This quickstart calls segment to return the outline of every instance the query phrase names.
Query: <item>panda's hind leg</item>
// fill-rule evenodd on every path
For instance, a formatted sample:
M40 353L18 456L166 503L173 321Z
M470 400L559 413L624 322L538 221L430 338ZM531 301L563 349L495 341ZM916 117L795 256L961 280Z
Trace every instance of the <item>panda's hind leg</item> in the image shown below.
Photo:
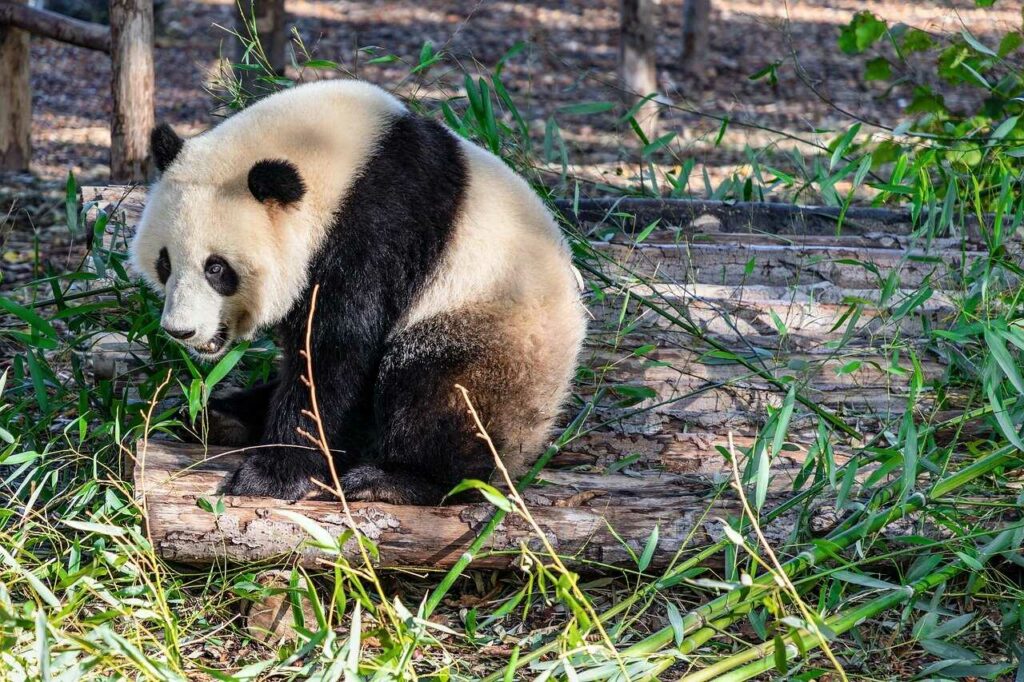
M372 458L346 471L341 482L349 498L403 504L437 504L463 479L488 480L494 468L493 456L485 441L477 436L477 429L457 384L466 388L474 407L500 453L516 457L523 446L548 426L543 415L532 406L535 402L529 395L532 364L498 312L479 310L474 312L462 311L440 315L418 323L396 336L385 352L375 391L375 415L378 435Z

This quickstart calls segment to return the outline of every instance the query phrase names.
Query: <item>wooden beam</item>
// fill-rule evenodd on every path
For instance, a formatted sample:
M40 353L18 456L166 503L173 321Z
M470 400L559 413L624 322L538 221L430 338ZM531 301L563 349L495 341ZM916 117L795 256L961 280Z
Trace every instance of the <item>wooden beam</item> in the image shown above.
M153 5L152 0L111 0L110 4L113 107L111 129L111 178L118 181L145 182L149 175L149 137L154 125Z
M29 33L3 21L3 11L28 10L22 3L7 2L0 4L0 171L28 171L31 157L31 109Z
M83 21L50 11L31 7L17 2L0 2L0 26L7 25L27 31L31 34L88 49L109 53L111 48L111 36L108 27L95 23Z

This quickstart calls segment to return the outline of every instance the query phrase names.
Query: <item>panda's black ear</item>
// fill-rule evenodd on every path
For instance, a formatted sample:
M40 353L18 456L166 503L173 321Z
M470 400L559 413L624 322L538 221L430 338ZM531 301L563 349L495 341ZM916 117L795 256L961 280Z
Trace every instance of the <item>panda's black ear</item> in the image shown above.
M285 160L260 160L250 170L248 176L248 187L253 196L262 203L271 202L287 205L295 203L302 199L306 191L306 187L295 164Z
M174 160L182 148L184 141L167 123L162 123L151 131L150 142L151 152L154 158L156 165L160 172L164 172Z

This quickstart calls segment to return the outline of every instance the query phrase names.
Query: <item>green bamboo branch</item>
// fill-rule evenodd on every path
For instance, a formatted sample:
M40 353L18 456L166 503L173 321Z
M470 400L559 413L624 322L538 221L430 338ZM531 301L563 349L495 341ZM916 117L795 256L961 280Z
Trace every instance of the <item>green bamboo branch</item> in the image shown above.
M787 576L792 578L859 540L886 527L893 522L923 508L927 503L948 493L952 484L958 487L988 473L1007 462L1016 451L1013 446L1007 445L978 460L960 471L936 483L926 496L919 492L912 495L905 501L885 511L872 516L791 559L783 564L783 569ZM756 599L763 592L776 586L773 574L767 573L756 579L751 587L731 591L688 613L683 619L682 630L688 635L744 602ZM623 656L649 654L666 646L674 640L675 632L670 625L635 644L623 652ZM887 497L891 499L895 489L890 486Z
M957 560L909 585L891 591L844 613L835 615L825 621L828 629L837 635L843 634L865 620L903 603L944 583L971 566L962 560ZM682 678L679 682L739 682L769 671L776 666L775 642L766 642L733 655L697 672ZM785 657L787 661L820 646L820 635L808 632L795 632L782 639L786 645ZM994 555L1008 549L1013 532L1005 530L980 550L978 560L983 565Z

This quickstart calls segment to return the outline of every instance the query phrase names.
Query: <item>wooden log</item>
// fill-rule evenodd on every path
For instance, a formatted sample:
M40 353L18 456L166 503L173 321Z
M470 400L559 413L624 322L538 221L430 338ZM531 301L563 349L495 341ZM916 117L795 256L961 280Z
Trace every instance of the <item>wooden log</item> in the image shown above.
M620 0L620 43L619 62L620 76L628 105L632 106L648 96L657 94L659 89L657 76L655 44L658 6L656 0ZM655 139L658 127L658 103L651 98L641 105L633 116L650 142Z
M117 181L142 182L149 178L149 137L154 125L153 7L153 2L145 0L111 0L110 4L113 107L111 129L111 179Z
M223 514L217 515L197 507L199 498L215 499L217 486L241 461L241 453L181 445L152 441L140 449L133 475L137 493L142 496L149 536L159 554L169 560L202 565L217 561L248 562L294 556L301 565L316 566L331 556L308 545L302 529L280 510L295 512L311 518L336 538L348 527L337 501L301 501L290 505L271 499L225 497ZM606 565L632 566L633 558L610 528L615 530L633 552L640 553L656 524L659 537L651 568L665 567L682 547L700 547L723 537L721 518L737 517L740 503L717 482L706 477L654 473L636 476L543 472L546 484L529 489L526 497L532 514L557 552L572 559ZM380 566L413 566L431 569L444 569L455 562L495 510L488 504L419 507L353 502L353 515L360 531L378 545ZM520 542L538 552L542 547L525 520L511 514L501 523L475 567L506 567L517 557ZM780 544L790 538L797 512L764 527L769 540ZM350 541L341 550L352 561L359 561L356 545ZM780 502L783 493L769 493L769 506Z
M915 244L912 240L914 222L908 212L883 208L849 207L839 228L840 208L764 202L728 202L709 200L681 199L610 198L606 199L557 200L554 206L566 220L589 232L602 225L619 227L618 234L637 234L657 218L659 225L645 240L653 244L677 243L703 240L707 243L732 243L802 246L826 245L891 249L909 248ZM111 185L83 187L83 199L103 207L118 206L123 220L131 228L137 223L146 199L146 188ZM959 250L963 239L979 248L985 245L975 217L965 217L964 234L930 242L934 250ZM599 239L595 242L627 243L621 235L611 239Z
M0 13L0 171L28 171L31 155L31 109L29 35L26 31L18 28L3 20L4 15ZM21 1L0 3L0 12L13 12L27 9Z
M747 344L773 350L798 350L808 352L835 352L827 343L849 335L847 348L862 346L874 340L887 340L898 336L912 339L924 333L926 321L931 328L939 326L956 311L949 295L938 291L910 315L893 320L892 313L915 292L908 290L896 290L887 306L880 305L878 289L852 289L839 287L828 281L805 285L783 286L756 285L730 286L696 283L688 285L637 285L605 290L605 300L592 302L589 307L594 319L588 330L590 340L627 348L649 343L664 346L687 347L695 341L676 324L638 300L639 295L671 314L690 321L705 333L738 349ZM853 318L849 313L853 305L859 306L860 314Z
M15 2L0 2L0 26L6 25L16 27L32 34L64 43L109 54L111 49L111 38L110 31L106 26L76 19L54 12L29 6Z

